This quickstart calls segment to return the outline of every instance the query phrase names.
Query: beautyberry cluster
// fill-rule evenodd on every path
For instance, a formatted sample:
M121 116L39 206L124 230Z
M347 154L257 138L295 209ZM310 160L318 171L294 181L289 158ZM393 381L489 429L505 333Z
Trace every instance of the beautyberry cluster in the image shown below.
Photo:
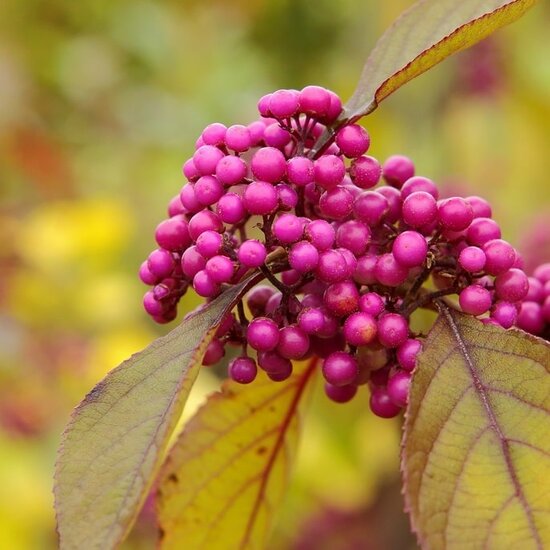
M410 317L419 307L430 307L445 295L457 294L461 310L507 328L515 324L519 305L530 289L515 248L501 238L500 226L491 218L491 206L481 197L440 199L437 187L431 179L416 175L412 160L400 155L391 156L383 165L369 155L370 135L354 121L338 122L342 107L337 94L318 86L308 86L301 90L280 90L259 99L260 120L247 125L210 124L201 134L192 157L182 167L187 182L169 205L168 218L158 225L155 235L158 247L140 267L141 280L152 287L144 296L144 309L159 323L175 319L178 301L190 286L208 302L252 272L260 273L267 283L254 287L221 324L203 359L204 365L214 365L224 356L226 344L239 346L243 352L229 363L229 376L242 384L254 381L259 367L274 381L286 380L292 372L292 361L316 356L321 358L327 396L338 403L351 400L363 384L370 389L370 407L379 417L395 417L406 403L411 375L423 343L420 336L410 329Z

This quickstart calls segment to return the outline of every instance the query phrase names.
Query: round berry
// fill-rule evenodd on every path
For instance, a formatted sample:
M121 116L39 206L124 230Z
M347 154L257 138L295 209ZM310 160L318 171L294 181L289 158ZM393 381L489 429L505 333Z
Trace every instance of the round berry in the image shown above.
M208 274L213 281L220 284L229 282L233 276L234 270L234 266L232 261L227 256L217 255L207 261L205 269Z
M348 353L340 351L338 351L329 355L324 361L322 368L323 375L326 381L331 384L337 386L344 386L354 382L358 374L358 365L356 359Z
M433 196L437 200L439 196L439 192L437 187L435 183L430 179L422 176L415 176L408 179L403 185L401 189L401 196L404 201L411 193L420 192L426 192Z
M223 243L223 237L219 232L208 230L210 231L206 231L199 236L196 241L196 248L199 253L205 258L210 258L218 254L222 247Z
M299 273L304 274L313 271L317 266L319 262L319 253L316 247L306 241L301 241L294 244L290 247L288 258L290 266Z
M544 322L543 311L541 305L535 302L525 301L521 303L521 304L516 323L518 327L532 334L537 335L541 334L544 329Z
M295 326L287 326L279 330L279 342L277 348L277 352L283 357L289 359L299 359L305 356L309 350L309 337L302 329Z
M373 254L367 254L358 258L356 267L352 278L358 283L362 285L371 285L377 283L378 281L376 277L376 265L379 257Z
M270 95L268 103L268 108L272 116L278 119L282 119L290 117L298 111L300 105L299 100L299 93L293 90L278 90Z
M395 155L388 158L383 165L383 177L389 185L399 188L410 178L414 176L415 169L412 161L407 157L400 155Z
M148 266L148 262L144 261L140 266L139 271L139 277L142 282L148 285L153 285L158 282L160 278L153 274L150 270Z
M319 209L327 218L337 220L343 219L350 215L352 211L354 198L352 193L344 186L336 186L335 188L325 191L321 196L319 200Z
M353 212L358 219L373 227L379 224L389 210L389 204L387 199L381 194L375 191L367 191L358 195L355 199L353 205Z
M186 161L183 166L182 170L185 177L190 181L195 181L201 175L197 169L194 163L192 158Z
M329 91L324 88L317 86L305 86L299 93L299 99L300 111L306 114L319 117L323 117L327 115L331 106L331 95Z
M529 288L529 282L527 277L522 270L515 268L511 268L511 269L498 275L495 279L495 288L497 296L502 300L512 302L517 302L524 299L528 292Z
M215 176L201 176L194 185L194 191L197 202L202 206L210 206L218 201L224 193L224 189L223 186Z
M214 365L220 361L225 355L225 351L223 343L219 339L213 338L208 345L203 358L202 365L206 366L210 366Z
M349 158L356 158L361 156L368 150L370 143L370 137L366 130L361 126L357 124L348 124L339 130L335 139L337 145L342 153Z
M257 151L252 158L251 163L251 168L252 172L256 178L265 182L275 183L282 180L286 171L286 159L281 151L272 147L264 147Z
M548 262L538 266L533 273L533 276L539 280L542 284L546 284L550 279L550 262Z
M147 261L147 267L151 273L160 279L168 277L172 272L175 266L175 262L171 253L164 249L157 249L150 254Z
M214 174L218 163L225 155L221 150L216 147L209 145L203 145L197 149L193 156L193 163L201 176Z
M389 378L387 385L387 393L393 403L399 407L404 407L407 403L411 380L411 374L404 371L399 371Z
M516 258L516 254L514 248L507 242L501 239L495 239L484 243L483 248L486 258L485 271L491 275L497 275L506 271L513 266Z
M298 186L304 186L310 183L314 180L314 165L313 161L306 157L301 156L297 156L288 160L286 169L288 181Z
M392 249L392 253L399 264L408 268L422 265L426 259L428 249L428 245L424 236L415 231L405 231L398 235L393 244Z
M489 218L475 218L467 229L466 237L469 243L476 246L482 247L487 242L494 239L501 239L501 233L499 225L493 220Z
M319 219L309 222L307 225L304 232L306 237L318 251L322 251L331 248L335 240L335 230L331 224L324 220Z
M355 256L359 256L365 253L368 247L370 239L370 230L364 223L355 220L351 220L341 224L336 233L336 242L339 247L345 248L352 252Z
M385 220L390 223L394 223L400 219L402 214L402 203L401 194L399 190L389 186L384 186L377 189L377 192L385 197L388 202L388 210L385 216Z
M302 237L303 231L303 222L294 214L287 213L279 216L275 221L273 225L273 235L283 244L289 244L297 241Z
M333 315L339 317L343 317L357 311L359 303L359 293L354 282L347 281L332 283L325 291L323 297L324 304L327 310Z
M325 321L325 315L320 309L313 307L307 307L302 310L298 316L298 326L307 334L316 334L323 329Z
M191 246L185 250L182 256L181 261L181 265L182 271L188 278L192 279L197 273L205 268L206 264L206 260L198 251L196 246Z
M345 403L350 401L356 394L358 389L356 385L351 384L343 386L337 386L327 383L325 383L324 389L327 396L330 400L336 403Z
M267 254L265 246L259 241L254 239L250 239L243 242L239 248L238 253L238 258L241 264L248 268L257 268L264 264Z
M440 202L438 208L438 217L441 224L444 228L453 231L461 231L467 228L471 223L474 218L473 210L467 201L459 197L451 197Z
M234 185L240 183L245 177L247 173L247 166L243 159L239 157L231 155L228 155L221 159L217 164L215 174L221 184L226 185Z
M314 175L316 183L325 189L329 190L334 188L341 183L344 178L346 171L344 163L340 158L334 155L323 155L314 162Z
M246 215L246 211L244 203L242 199L239 195L232 193L228 193L221 197L217 205L217 213L223 223L236 224L242 222Z
M461 291L459 295L459 303L462 310L466 313L477 316L482 314L488 311L491 305L492 299L490 291L477 284L469 285Z
M486 262L486 258L485 254L481 248L474 246L466 246L460 253L458 261L462 268L470 273L475 273L483 270Z
M249 130L246 126L240 125L233 125L229 127L228 126L225 137L225 143L228 148L237 152L242 152L247 151L250 147L252 142Z
M229 377L233 380L241 384L249 384L255 380L257 373L257 367L255 361L251 358L247 356L242 356L234 359L229 363L228 370Z
M420 340L416 339L408 339L398 347L396 356L400 366L406 371L410 372L413 371L416 365L417 357L421 351L422 347Z
M198 295L206 298L215 296L219 291L219 286L209 275L206 270L199 270L193 278L193 287Z
M201 234L206 231L212 231L223 232L223 223L217 214L208 210L204 210L197 213L190 219L188 229L189 234L195 242Z
M154 293L150 290L145 293L143 300L143 304L144 308L149 315L154 316L161 316L164 312L164 307L161 302L154 297Z
M401 408L392 401L386 389L380 387L373 390L370 397L370 410L377 416L384 418L392 418L398 415L401 409Z
M217 146L223 144L227 128L226 126L220 123L214 123L207 126L203 131L201 135L203 143L206 145Z
M387 253L378 257L377 260L374 273L378 282L384 285L392 287L396 287L404 283L407 278L409 272L408 268L399 263L391 253Z
M271 184L264 181L255 181L247 185L244 195L244 204L249 213L259 215L266 215L275 211L278 204L278 196L275 187Z
M377 330L377 325L374 317L368 313L362 312L357 312L349 316L344 323L344 337L349 344L355 346L363 346L372 342L376 336Z
M254 317L260 316L264 314L266 305L269 299L273 296L275 292L273 288L265 285L260 285L253 288L249 293L247 297L247 305L249 309Z
M246 335L248 343L252 348L258 351L270 351L275 349L279 341L279 330L276 323L271 319L264 317L259 317L252 320L247 328Z
M404 201L402 207L402 213L403 219L407 225L417 228L428 225L436 220L437 214L437 203L434 197L430 194L424 191L418 191L410 194Z
M407 320L402 316L396 313L388 313L379 318L378 323L378 338L381 344L390 348L396 348L405 342L408 338L409 328Z
M490 218L492 215L492 210L490 204L484 199L478 196L470 196L465 198L465 200L471 207L474 214L474 218Z
M327 250L320 253L316 273L320 280L327 283L331 283L341 281L346 278L348 271L348 266L345 257L339 252L335 250Z
M498 301L493 307L491 311L491 318L495 320L499 325L506 329L511 328L515 324L517 319L518 313L517 309L515 305L509 302L502 301Z
M375 317L379 315L384 309L385 305L384 301L380 295L375 292L368 292L361 296L359 302L359 307L360 311L367 313Z
M198 212L202 206L199 202L196 196L193 184L188 183L182 187L179 197L182 204L188 212Z
M350 166L349 173L352 180L355 185L363 189L369 189L373 187L377 184L381 177L382 169L378 161L374 157L368 156L363 156L355 159Z
M190 234L191 228L183 216L175 216L161 222L157 227L155 231L155 237L156 241L160 247L170 251L176 251L187 248L191 243Z

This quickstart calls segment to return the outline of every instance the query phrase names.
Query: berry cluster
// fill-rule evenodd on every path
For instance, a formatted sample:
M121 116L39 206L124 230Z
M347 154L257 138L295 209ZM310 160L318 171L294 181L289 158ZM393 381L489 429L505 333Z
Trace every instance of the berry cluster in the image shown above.
M434 181L416 174L412 161L402 155L391 156L382 166L374 157L365 155L371 142L368 133L356 123L337 124L342 102L333 92L313 85L300 90L280 90L259 99L260 120L246 126L213 124L205 128L183 170L187 183L169 205L169 218L159 224L155 235L158 247L140 267L141 281L153 287L144 295L144 308L158 323L175 319L177 303L189 286L208 301L216 297L226 286L238 283L252 269L262 273L268 284L255 287L222 322L204 357L204 365L213 365L224 356L226 343L242 347L242 354L229 363L229 376L240 383L252 383L260 366L274 382L290 377L293 361L318 355L323 361L326 394L337 403L351 400L361 384L370 387L370 407L379 417L395 417L406 403L411 375L421 348L421 337L410 330L410 317L417 308L431 306L444 296L457 293L461 310L507 328L515 323L519 304L529 292L529 282L515 249L503 239L486 200L476 197L441 199ZM382 178L386 183L375 188Z
M520 305L516 323L518 327L537 336L541 336L550 341L550 263L545 263L538 266L533 272L533 276L529 277L529 290L524 300Z

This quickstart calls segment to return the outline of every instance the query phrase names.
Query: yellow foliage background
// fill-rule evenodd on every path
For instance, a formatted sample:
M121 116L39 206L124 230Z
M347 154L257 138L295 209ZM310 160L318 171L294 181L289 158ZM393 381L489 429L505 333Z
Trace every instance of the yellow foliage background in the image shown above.
M152 324L140 308L144 289L135 276L139 264L153 246L152 230L165 213L165 205L182 185L181 167L203 126L216 120L229 124L254 120L256 98L272 89L316 83L330 87L346 99L352 93L365 57L379 35L410 0L379 2L308 0L123 1L4 0L0 5L0 548L45 550L56 547L51 489L55 450L70 411L95 382L120 361L169 329ZM419 174L431 176L449 191L480 194L491 200L506 237L525 251L527 263L550 258L550 125L549 4L541 3L523 18L471 52L463 52L393 95L364 122L372 137L372 154L382 159L396 151L414 157ZM365 518L379 491L397 477L400 423L377 420L367 413L366 393L349 406L337 407L316 396L306 427L293 488L275 536L274 549L306 548L299 541L328 510L338 531L340 518ZM150 511L145 509L126 546L133 549L150 548L154 534ZM195 409L205 394L217 387L221 369L202 372L190 406ZM199 302L190 293L180 309L187 312ZM340 536L344 548L349 527ZM398 528L406 532L406 522L401 519ZM528 234L538 227L538 238Z

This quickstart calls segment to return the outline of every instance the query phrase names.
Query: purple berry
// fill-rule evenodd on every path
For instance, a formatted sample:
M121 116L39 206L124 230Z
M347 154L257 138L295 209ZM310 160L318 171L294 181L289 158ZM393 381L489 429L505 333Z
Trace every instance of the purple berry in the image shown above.
M367 254L358 258L356 267L352 278L358 283L362 285L371 285L377 283L376 272L376 265L378 260L378 256L371 254Z
M156 300L154 296L153 291L150 290L145 293L143 300L143 304L144 308L149 315L154 316L161 316L164 312L164 307L161 302Z
M157 249L150 254L147 261L147 265L150 272L159 279L162 279L170 276L175 266L175 262L171 253L164 249Z
M429 193L422 191L418 191L410 194L403 202L402 211L403 219L407 225L417 228L428 225L436 220L437 214L437 203L434 197Z
M198 251L196 246L192 246L187 249L184 252L181 259L181 267L184 274L191 280L197 273L205 268L206 264L206 260Z
M336 403L344 403L348 402L356 395L357 391L357 386L352 384L343 386L337 386L327 383L325 383L324 389L327 396L330 400Z
M391 348L396 348L405 342L408 338L409 328L407 320L401 315L394 313L388 313L379 318L378 323L378 339L383 346Z
M348 353L340 351L338 351L329 355L324 361L322 368L323 376L328 383L337 386L344 386L354 382L358 374L358 365L356 359Z
M287 144L291 141L292 137L290 133L286 130L281 127L278 123L273 123L265 128L264 133L264 141L267 146L276 148L280 150L283 150Z
M517 309L515 305L509 302L502 301L498 301L493 307L491 311L491 317L501 326L506 329L511 328L515 324L517 319L518 313Z
M475 246L468 246L460 252L458 261L462 268L471 273L475 273L483 270L486 262L486 258L485 254L482 249Z
M305 356L309 349L309 337L302 329L295 326L287 326L279 330L279 342L277 348L277 352L283 357L290 359L299 359Z
M417 357L422 348L421 342L417 339L408 339L398 347L396 356L400 366L405 370L410 372L413 371L416 365Z
M324 304L329 313L338 317L344 317L356 311L357 311L359 303L359 293L354 282L347 281L332 283L325 291L323 297Z
M184 164L182 170L185 177L190 181L195 181L201 175L197 169L192 159L188 159Z
M388 158L383 165L383 176L388 184L398 188L401 188L404 183L410 178L414 176L415 169L412 161L407 157L400 155L395 155Z
M484 199L480 197L476 196L470 196L465 198L466 202L470 205L474 214L474 218L490 218L492 215L492 210L490 204Z
M238 253L238 259L242 265L248 268L257 268L264 264L267 254L265 246L259 241L254 239L250 239L243 242L239 248Z
M140 266L139 271L139 277L142 282L148 285L152 285L156 284L159 280L159 278L151 272L148 266L148 262L144 261Z
M205 231L197 238L196 243L196 248L199 253L205 258L210 258L214 256L219 253L223 244L223 236L219 233L215 231Z
M202 206L210 206L218 201L224 193L224 189L223 186L215 176L201 176L194 185L194 191L197 202Z
M236 382L243 384L249 384L255 380L257 373L257 367L255 362L252 358L245 356L241 357L238 357L234 359L229 363L228 370L229 377Z
M323 215L330 219L339 220L343 219L350 215L352 211L354 198L352 193L344 186L336 186L335 188L325 191L321 196L319 202L319 208Z
M346 278L348 271L348 266L345 257L339 252L335 250L327 250L320 253L316 273L320 280L327 283L331 283L341 281Z
M203 358L202 365L206 366L210 366L214 365L220 361L225 355L225 351L223 343L218 339L214 338L208 345Z
M525 301L521 303L521 304L516 323L518 327L532 334L537 335L541 334L544 329L544 322L543 311L541 305L535 302Z
M260 285L253 288L249 293L247 297L247 305L249 309L254 317L260 316L264 314L266 305L269 299L274 295L275 291L273 288L265 285Z
M247 166L243 159L236 156L228 155L221 159L216 166L216 176L221 184L226 185L234 185L240 183L247 174Z
M385 197L388 202L388 210L385 215L385 220L390 223L394 223L400 219L402 214L402 203L401 194L399 190L389 186L384 186L377 189L377 192Z
M282 152L275 148L271 147L265 147L258 150L254 155L251 161L251 168L252 172L257 179L266 182L274 183L282 180L286 171L286 160Z
M298 196L296 192L292 186L285 184L279 184L275 186L275 188L277 193L278 201L281 210L290 210L293 208L295 208L298 203Z
M276 323L271 319L264 317L258 317L250 322L247 328L246 335L248 343L252 348L258 351L270 351L275 349L279 341L279 330Z
M217 212L223 223L236 224L244 220L246 213L245 205L242 199L238 194L228 193L221 197L217 205Z
M459 295L459 303L462 310L466 313L477 316L482 314L488 311L491 305L492 299L490 291L477 284L469 285L461 291Z
M287 377L291 374L291 363L289 359L283 357L276 351L260 351L258 354L258 363L261 368L269 374L287 373Z
M368 247L370 239L370 230L364 223L355 220L351 220L341 224L336 233L336 242L338 246L350 250L355 256L359 256L365 253Z
M399 407L404 407L407 403L411 380L411 374L404 371L399 371L389 378L387 386L387 393L393 403Z
M308 158L299 156L288 159L287 166L287 173L288 181L298 186L304 186L310 183L314 180L314 166L313 161Z
M299 93L293 90L278 90L271 94L268 101L268 109L272 116L278 119L282 119L290 117L298 111L300 105L299 100Z
M329 91L324 88L317 86L305 86L299 93L299 99L300 111L306 114L319 117L323 117L327 115L331 106L331 95Z
M420 192L426 192L433 196L437 200L439 196L439 192L437 187L435 183L430 179L422 176L415 176L408 179L403 185L401 189L401 196L404 201L411 193Z
M335 139L340 150L347 158L356 158L361 156L368 150L370 143L370 137L366 130L358 124L348 124L339 130Z
M353 205L353 212L358 219L373 227L379 224L389 210L389 204L387 199L381 194L375 191L369 191L359 194L355 199Z
M542 284L546 284L550 279L550 262L539 265L534 271L533 276L539 280Z
M246 151L250 148L252 140L251 139L250 133L247 127L242 125L233 125L229 127L228 126L225 137L225 143L228 148L237 152L242 152Z
M365 189L369 189L373 187L377 184L381 177L382 169L378 161L374 157L368 156L363 156L358 158L357 158L351 163L349 171L353 183L360 188Z
M344 178L346 170L344 163L340 158L334 155L323 155L314 162L314 174L316 183L327 190L331 190L341 183Z
M225 155L221 150L216 147L209 145L204 145L199 147L193 156L193 163L201 176L214 174L218 163Z
M469 244L481 247L490 240L502 238L500 228L496 222L489 218L475 218L468 228L466 236Z
M331 248L335 240L335 231L332 225L326 221L319 219L320 220L315 220L308 223L305 229L305 236L317 250L322 251Z
M384 301L380 295L375 292L368 292L361 296L359 302L359 307L360 311L367 313L375 317L379 315L384 309L385 305Z
M377 331L377 324L373 316L364 312L357 312L349 316L346 320L344 326L344 337L349 344L355 346L363 346L369 344L375 339Z
M484 243L483 248L486 258L485 271L491 275L497 275L506 271L513 266L516 258L516 253L513 247L507 242L501 239L495 239Z
M424 236L415 231L405 231L398 235L393 244L392 249L392 254L400 265L408 268L422 265L426 259L428 249L428 245Z
M227 256L217 255L207 261L205 269L208 274L213 281L220 284L229 282L233 276L234 272L234 266L232 261Z
M190 226L184 218L183 216L175 216L161 222L157 227L155 231L155 237L156 241L160 247L170 251L176 251L187 248L191 244L190 233Z
M378 257L375 268L375 276L378 282L384 285L392 287L396 287L404 283L407 278L409 272L408 268L399 263L391 253L387 253Z
M539 280L534 277L528 277L529 285L529 289L527 294L525 298L526 301L530 301L541 302L543 301L545 297L544 286Z
M392 418L398 415L401 409L401 408L393 403L385 388L377 388L372 391L370 399L370 410L377 416L384 418Z
M325 321L325 316L323 312L317 308L311 307L307 307L302 310L298 316L298 326L307 334L316 334L323 329Z
M205 269L197 272L193 278L193 287L198 295L206 298L215 296L219 291L219 286L210 276Z
M187 211L193 213L198 212L202 207L197 198L195 192L194 185L189 183L182 187L179 197L182 204Z
M207 126L203 131L201 135L203 141L205 145L217 146L223 144L227 128L226 126L220 123L214 123Z
M283 244L290 244L296 242L302 237L303 231L303 222L295 214L281 214L275 221L273 225L273 235Z
M471 223L474 218L473 210L467 201L459 197L451 197L440 202L438 208L438 217L441 224L444 228L453 231L461 231L467 228Z
M272 184L264 181L255 181L247 185L244 195L244 204L249 213L260 215L266 215L275 211L278 204L278 198L276 189Z
M218 215L208 210L204 210L197 213L190 219L188 229L189 234L195 242L201 234L206 231L212 231L223 232L224 227L222 222Z
M290 247L288 258L290 266L299 273L304 274L311 272L318 266L320 256L317 248L307 241L301 241L294 244Z
M527 277L522 270L515 268L511 268L511 269L498 275L495 279L495 288L497 296L502 300L510 302L517 302L524 299L528 292L529 288L529 282Z

